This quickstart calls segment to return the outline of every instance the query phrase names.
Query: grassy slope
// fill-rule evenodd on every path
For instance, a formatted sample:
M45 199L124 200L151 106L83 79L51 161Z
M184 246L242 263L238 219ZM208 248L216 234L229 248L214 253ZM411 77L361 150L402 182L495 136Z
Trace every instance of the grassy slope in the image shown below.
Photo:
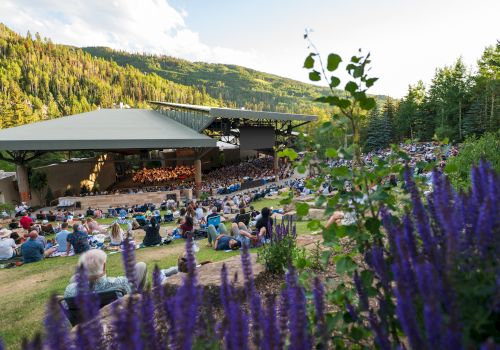
M62 294L74 270L78 257L74 256L48 259L37 263L12 269L0 269L0 308L2 315L0 319L0 335L8 349L15 349L19 348L22 338L27 336L31 337L43 329L43 316L46 302L52 293ZM140 249L136 251L136 259L147 263L149 276L156 264L163 269L177 264L177 258L184 248L184 240L178 240L167 246ZM214 261L219 261L240 253L218 252L206 247L204 240L199 243L200 250L197 254L197 261L209 260ZM107 271L110 276L124 275L121 260L121 254L112 254L108 256ZM278 200L265 199L255 203L256 210L266 206L278 207ZM297 222L297 232L301 233L308 233L307 222ZM103 224L109 224L109 219L99 220ZM163 225L160 233L164 234L164 229L168 225ZM169 223L168 228L174 225Z

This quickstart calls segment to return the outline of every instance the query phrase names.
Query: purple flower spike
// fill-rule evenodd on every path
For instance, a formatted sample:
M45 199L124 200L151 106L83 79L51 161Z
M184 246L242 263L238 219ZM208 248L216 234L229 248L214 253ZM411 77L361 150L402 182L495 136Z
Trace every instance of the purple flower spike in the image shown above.
M296 350L311 349L311 342L308 330L308 326L306 304L305 294L303 289L298 282L296 273L293 267L290 267L286 277L288 296L290 305L289 310L289 315L290 321L289 325L290 337L290 343L289 350Z
M50 299L47 309L45 319L45 330L46 332L45 345L48 349L55 350L65 350L70 348L67 322L64 316L61 311L56 295L53 295ZM1 343L0 345L0 350L2 349Z
M131 284L133 289L135 289L137 285L136 281L135 262L135 245L131 243L130 238L128 234L123 242L122 251L122 258L126 276L128 280Z
M323 284L317 276L314 280L314 287L313 292L316 317L316 336L317 340L320 345L320 348L328 348L327 343L328 336L327 332L326 323L325 313L324 296L325 293Z

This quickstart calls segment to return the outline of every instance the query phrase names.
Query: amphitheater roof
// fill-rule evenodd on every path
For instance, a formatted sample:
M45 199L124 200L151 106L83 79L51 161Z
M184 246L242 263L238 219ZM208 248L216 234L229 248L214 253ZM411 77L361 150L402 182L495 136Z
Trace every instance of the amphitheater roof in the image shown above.
M88 150L158 149L169 148L216 147L216 140L198 132L172 119L157 111L142 109L102 109L94 111L43 121L16 127L0 130L0 150L19 151L26 151L37 150L41 151Z

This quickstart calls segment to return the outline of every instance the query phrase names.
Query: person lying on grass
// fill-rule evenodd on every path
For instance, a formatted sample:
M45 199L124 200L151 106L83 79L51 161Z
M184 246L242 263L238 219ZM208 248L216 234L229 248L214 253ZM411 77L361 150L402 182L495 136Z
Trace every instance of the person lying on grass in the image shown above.
M92 249L81 255L78 262L78 266L83 266L87 274L91 290L92 290L98 293L110 291L120 291L124 294L128 294L131 293L132 288L131 284L125 276L113 277L108 277L106 274L106 266L107 256L104 251L97 249ZM147 269L147 265L143 262L138 262L135 264L136 286L138 288L142 288L146 285ZM76 276L74 275L70 278L70 282L66 288L63 296L66 298L76 297L78 288L76 281Z

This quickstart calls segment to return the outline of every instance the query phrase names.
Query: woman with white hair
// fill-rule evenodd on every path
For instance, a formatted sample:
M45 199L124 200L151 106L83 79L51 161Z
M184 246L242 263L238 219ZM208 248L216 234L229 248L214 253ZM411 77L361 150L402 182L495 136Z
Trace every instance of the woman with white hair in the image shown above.
M132 285L125 276L113 277L108 277L106 274L106 266L107 256L104 251L97 249L92 249L81 255L79 260L78 265L84 267L88 277L90 286L93 291L98 293L110 291L120 291L124 294L130 293L132 289ZM136 282L136 288L142 288L145 286L147 273L147 265L143 262L137 262L135 266ZM77 294L77 284L74 275L71 279L69 284L66 288L64 295L65 298L75 297Z

